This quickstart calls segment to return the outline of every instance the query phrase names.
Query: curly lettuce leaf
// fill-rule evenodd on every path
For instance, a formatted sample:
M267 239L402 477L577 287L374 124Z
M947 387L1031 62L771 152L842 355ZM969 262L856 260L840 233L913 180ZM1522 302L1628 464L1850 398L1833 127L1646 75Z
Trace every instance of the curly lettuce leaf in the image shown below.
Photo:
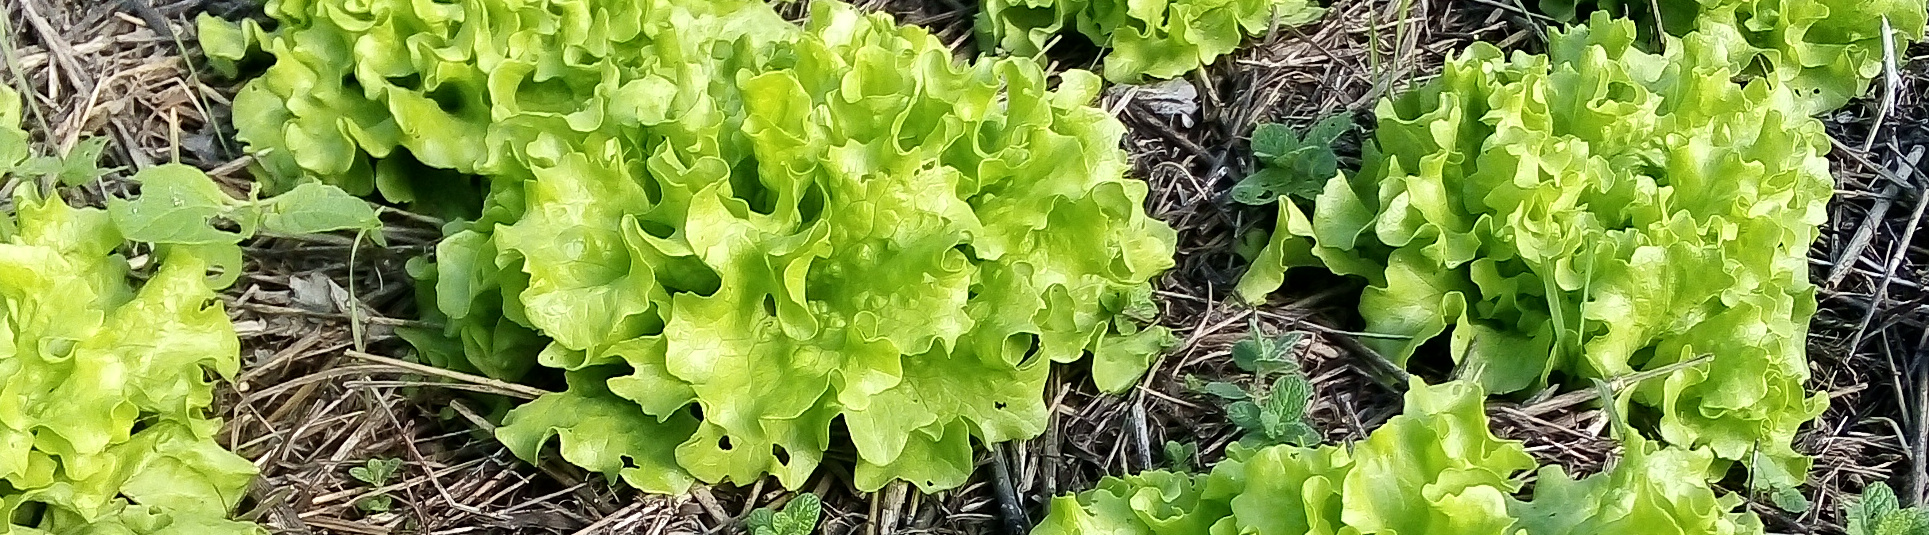
M224 449L214 438L221 423L205 415L214 398L211 377L230 378L238 371L239 342L208 275L212 264L197 240L213 229L190 229L176 217L146 218L140 226L109 210L72 207L17 174L12 213L0 227L0 519L0 533L55 534L255 534L263 531L255 524L227 520L257 473L252 463ZM179 166L160 166L137 175L152 184L157 198L183 202L182 213L205 215L202 193L221 195L207 175ZM0 155L17 164L31 154L26 133L18 128L18 96L0 87ZM157 237L157 264L138 286L132 284L129 262L118 251L130 236ZM0 174L19 170L0 164Z
M1756 516L1737 512L1744 500L1733 494L1719 496L1704 482L1681 475L1707 473L1716 460L1709 450L1665 447L1629 432L1622 437L1625 445L1619 460L1605 473L1576 480L1556 465L1539 469L1533 501L1511 503L1511 509L1520 520L1519 526L1531 534L1603 535L1653 532L1659 526L1671 533L1700 534L1760 533L1764 530Z
M1637 50L1634 23L1597 16L1590 25L1554 32L1547 55L1512 55L1480 43L1448 64L1440 79L1379 105L1380 126L1359 175L1330 180L1309 215L1289 200L1280 203L1279 227L1238 290L1255 300L1283 282L1285 269L1316 259L1334 272L1368 279L1359 308L1369 331L1401 336L1362 341L1402 364L1426 341L1448 335L1451 356L1466 373L1497 394L1540 389L1554 376L1607 379L1711 356L1711 360L1641 384L1633 400L1658 411L1657 433L1670 445L1710 448L1721 460L1713 470L1763 454L1755 474L1776 487L1799 483L1810 463L1790 446L1797 428L1823 411L1826 397L1806 392L1805 330L1816 305L1803 254L1816 237L1832 187L1825 155L1830 145L1820 123L1803 115L1791 89L1763 80L1734 84L1722 43L1702 33L1671 41L1662 55Z
M229 22L204 12L196 18L196 26L199 43L210 67L218 74L230 78L238 76L244 62L260 53L262 40L267 33L256 20L247 19L237 22Z
M1154 2L1117 0L991 0L983 4L977 25L983 48L1019 57L1036 58L1064 33L1075 31L1093 43L1110 50L1104 59L1104 76L1117 83L1133 83L1148 78L1172 79L1212 62L1236 49L1247 36L1259 35L1276 26L1288 28L1308 24L1321 18L1326 10L1309 0L1169 0Z
M192 522L223 520L253 477L253 465L213 443L218 424L203 414L213 399L208 373L231 377L238 365L238 340L208 281L206 264L190 253L170 254L140 289L128 287L126 261L113 253L121 237L102 210L69 208L57 198L41 200L24 188L16 199L20 219L19 232L0 244L0 300L6 303L5 324L11 332L0 349L0 377L0 476L9 484L8 510L29 502L44 505L43 523L87 525L137 503L147 513ZM155 529L170 524L156 519Z
M433 264L416 263L425 315L447 328L405 333L432 363L508 379L561 370L575 381L570 390L517 409L498 434L527 458L559 436L566 458L648 490L672 493L692 481L745 483L770 474L793 488L814 473L840 424L857 450L856 484L870 490L901 479L931 490L961 486L971 472L973 444L1036 437L1047 419L1042 392L1051 366L1091 357L1094 382L1109 390L1129 389L1172 338L1155 320L1150 279L1173 265L1174 231L1145 213L1146 184L1127 178L1121 123L1093 106L1101 81L1080 70L1051 79L1034 60L960 61L929 33L831 1L813 2L808 23L795 26L762 2L544 0L511 7L479 0L448 3L326 0L271 6L281 28L258 39L275 62L236 97L237 128L267 169L402 201L418 197L405 178L383 179L389 167L484 177L489 193L479 210L450 225ZM670 472L622 470L624 458Z
M738 78L744 137L690 143L719 149L674 157L695 162L676 183L639 175L595 153L568 153L535 168L524 188L527 213L493 234L505 257L520 258L529 286L517 296L530 325L554 340L549 353L570 355L551 365L568 368L621 362L637 373L611 380L611 390L659 419L695 403L703 421L678 447L678 458L699 480L743 482L770 472L787 485L801 484L821 457L829 422L841 414L859 454L855 483L872 490L897 477L931 490L960 486L971 471L971 441L996 442L1038 435L1045 420L1042 392L1048 363L1070 361L1089 351L1108 357L1098 376L1111 389L1128 385L1163 346L1164 330L1115 327L1151 275L1170 267L1172 231L1143 215L1144 184L1122 180L1123 159L1113 146L1119 127L1085 106L1093 96L1047 93L1038 67L1028 62L983 63L958 72L944 46L928 35L824 2L796 40L779 43L771 57L798 57L795 66L771 65ZM750 183L725 164L754 155L756 176ZM698 140L718 135L686 120L673 127L699 132ZM666 201L652 205L644 191L654 180ZM666 72L685 87L716 84ZM993 106L998 86L977 80L1000 80L1007 101ZM782 388L766 388L772 377L783 377Z
M1760 520L1740 508L1742 499L1732 495L1718 497L1701 475L1715 459L1708 450L1663 447L1634 436L1625 457L1605 472L1575 481L1557 467L1542 467L1530 500L1516 498L1535 463L1520 442L1497 439L1486 426L1483 389L1469 381L1429 386L1416 380L1409 390L1404 411L1356 445L1307 448L1282 444L1252 451L1235 444L1209 474L1191 475L1157 471L1103 479L1093 490L1054 499L1049 513L1032 535L1193 534L1386 535L1416 533L1532 535L1676 533L1702 535L1761 534Z
M270 193L280 193L304 182L320 181L358 195L372 194L469 218L474 207L454 206L439 197L474 198L463 175L526 174L523 149L546 131L576 135L623 124L654 123L690 104L672 102L663 78L636 77L636 67L660 68L664 59L685 57L682 35L705 41L743 36L755 40L794 33L782 19L752 0L618 2L571 0L510 8L479 0L450 4L405 1L335 2L278 2L266 11L281 24L270 32L251 22L233 23L202 16L203 45L218 68L253 58L271 63L236 94L233 115L238 138L257 156L256 175ZM641 62L577 62L576 54L599 58L616 54L656 60ZM486 13L508 8L517 14L479 20L464 13ZM674 36L657 44L657 35ZM426 199L417 192L437 192Z
M1486 426L1484 393L1476 384L1459 382L1428 386L1416 382L1406 395L1404 411L1351 450L1352 465L1340 485L1341 521L1365 533L1419 533L1508 534L1512 519L1506 514L1506 499L1519 489L1516 473L1535 467L1535 461L1518 442L1499 440Z
M1737 73L1783 82L1793 90L1804 114L1823 113L1840 108L1850 100L1867 94L1872 80L1882 75L1890 50L1899 64L1907 61L1906 46L1925 37L1925 20L1929 18L1923 0L1710 0L1653 2L1646 0L1541 0L1540 9L1562 21L1581 20L1589 12L1603 12L1634 19L1645 36L1656 26L1677 37L1697 32L1728 45L1727 57Z
M562 457L568 462L618 478L648 492L676 494L686 491L693 481L677 463L673 445L647 439L655 434L686 435L694 431L696 420L687 414L678 414L662 422L634 409L633 404L609 394L601 385L605 378L588 376L575 379L569 391L549 394L515 409L505 420L498 437L514 454L532 459L552 436L560 440Z

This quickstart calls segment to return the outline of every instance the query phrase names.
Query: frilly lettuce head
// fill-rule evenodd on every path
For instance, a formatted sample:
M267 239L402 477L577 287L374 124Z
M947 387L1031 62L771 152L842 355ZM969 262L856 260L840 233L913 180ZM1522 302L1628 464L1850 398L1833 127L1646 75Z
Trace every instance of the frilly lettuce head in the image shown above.
M1576 480L1558 466L1543 466L1537 473L1533 502L1510 501L1510 510L1519 521L1517 527L1529 534L1592 535L1631 535L1653 533L1728 535L1760 534L1764 531L1759 519L1751 513L1740 512L1743 497L1732 494L1715 494L1704 480L1684 475L1706 473L1718 462L1710 450L1666 447L1628 432L1622 439L1623 447L1620 457L1609 471Z
M1311 23L1324 15L1325 10L1309 0L986 0L977 23L981 45L987 52L996 50L1015 56L1035 58L1063 33L1075 31L1098 46L1110 49L1103 62L1106 79L1129 84L1146 78L1173 78L1212 62L1237 48L1247 36L1264 34L1275 26L1288 28Z
M1907 63L1906 44L1924 37L1926 12L1924 0L1660 0L1540 0L1541 9L1566 22L1591 8L1636 19L1640 31L1645 33L1656 27L1655 8L1659 6L1660 27L1676 37L1698 32L1728 43L1730 60L1742 74L1782 81L1795 91L1807 114L1831 111L1868 92L1871 80L1881 75L1885 67L1885 37L1899 63ZM1884 35L1885 18L1892 33Z
M188 249L163 249L159 265L138 288L130 284L128 260L116 253L125 236L105 210L70 207L57 197L41 198L32 177L15 176L14 217L0 218L0 363L0 509L0 533L43 534L255 534L255 525L226 520L256 474L253 465L214 442L221 423L204 415L213 398L210 373L229 378L237 371L239 344L230 321L209 282L207 262ZM19 129L19 99L10 89L0 91L0 176L14 170L28 156L27 134Z
M924 31L829 0L812 1L808 24L793 26L762 2L538 0L524 3L319 0L270 4L284 27L264 40L277 62L246 91L277 115L257 145L301 161L327 146L296 142L293 132L322 132L348 156L298 168L326 178L367 166L386 195L386 164L486 177L489 195L477 219L451 225L433 264L417 263L427 311L447 332L410 334L431 362L508 379L560 369L569 388L511 411L497 436L520 456L533 457L555 436L565 459L653 492L680 492L696 481L748 483L768 473L796 488L817 468L839 427L856 448L855 484L869 491L898 478L932 490L961 485L972 470L972 445L1036 436L1048 420L1043 392L1051 364L1094 356L1093 379L1108 391L1129 388L1170 336L1156 325L1149 280L1172 265L1174 232L1144 212L1147 185L1127 178L1122 124L1092 104L1101 81L1080 70L1052 79L1026 58L959 64L945 45ZM359 81L346 106L311 106L309 92L283 90L281 77L328 85L346 74Z
M1605 472L1575 481L1557 467L1542 468L1530 502L1516 498L1535 463L1520 443L1497 439L1487 428L1482 390L1476 384L1460 381L1431 387L1416 381L1408 393L1404 411L1352 448L1334 446L1307 448L1285 445L1252 450L1232 445L1227 458L1203 476L1154 471L1102 480L1094 490L1053 500L1049 515L1032 535L1195 534L1385 535L1447 533L1461 535L1639 535L1658 533L1729 535L1762 533L1760 522L1751 513L1737 512L1739 496L1716 496L1703 479L1686 474L1704 474L1714 457L1704 450L1661 448L1633 435L1623 459Z
M1591 25L1554 33L1547 56L1503 53L1480 43L1448 64L1440 79L1378 106L1379 127L1360 174L1329 180L1310 217L1289 201L1281 201L1279 227L1238 290L1251 301L1278 287L1288 266L1319 265L1369 281L1359 308L1369 331L1403 336L1362 340L1400 364L1425 342L1445 334L1454 362L1493 393L1529 391L1551 383L1617 377L1702 358L1711 359L1641 384L1634 403L1657 411L1659 436L1672 445L1710 448L1721 460L1752 460L1762 481L1784 486L1801 480L1810 462L1789 447L1797 428L1822 412L1827 400L1802 389L1809 374L1804 350L1808 320L1817 306L1803 255L1817 235L1832 185L1824 155L1830 145L1820 123L1797 112L1793 91L1764 79L1736 85L1720 40L1697 34L1669 42L1663 55L1635 49L1635 24L1597 16Z

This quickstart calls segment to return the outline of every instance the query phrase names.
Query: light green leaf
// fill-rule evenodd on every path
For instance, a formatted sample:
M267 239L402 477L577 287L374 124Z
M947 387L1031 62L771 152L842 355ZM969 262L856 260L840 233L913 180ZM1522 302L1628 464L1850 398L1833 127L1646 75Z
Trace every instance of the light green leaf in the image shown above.
M1894 54L1901 63L1909 43L1923 39L1928 13L1922 0L1717 0L1653 3L1642 0L1610 0L1586 3L1597 12L1631 16L1645 40L1663 47L1662 41L1697 33L1722 43L1723 58L1734 72L1788 86L1804 115L1826 113L1870 92L1871 80L1883 74L1888 55ZM1540 0L1539 7L1559 21L1585 21L1590 11L1576 7L1584 4L1571 0ZM1656 27L1666 29L1667 37L1651 35Z
M349 471L350 476L369 485L379 487L387 484L390 478L397 473L402 463L401 459L393 458L384 459L376 458L367 460L363 466L351 467Z
M425 318L445 329L408 333L426 360L507 380L564 372L571 388L517 408L497 437L531 461L555 435L565 459L653 492L676 492L695 482L748 484L770 474L791 489L809 483L837 437L855 446L854 484L869 491L900 479L932 491L964 484L974 471L972 446L1038 436L1049 419L1043 392L1053 365L1090 359L1092 382L1108 391L1132 388L1173 338L1162 326L1151 280L1174 265L1175 231L1146 213L1148 185L1129 176L1121 122L1097 106L1101 80L1081 70L1054 75L1036 60L988 58L960 63L946 43L927 32L835 1L815 2L800 25L758 0L650 0L594 3L554 0L506 4L320 0L271 5L276 30L256 37L269 66L235 96L236 135L256 156L265 190L302 197L309 180L416 206L484 198L453 215L432 262L413 265ZM363 228L364 212L326 205L296 229Z
M1247 36L1263 35L1276 26L1285 29L1308 24L1322 17L1326 10L1307 0L1173 0L1156 2L1119 0L995 0L984 3L978 22L981 47L1019 57L1038 57L1062 33L1076 31L1092 43L1111 49L1105 59L1105 78L1117 83L1131 83L1144 78L1173 78L1213 62L1241 45Z
M1232 383L1215 381L1201 385L1196 391L1226 400L1234 401L1247 399L1249 395L1244 388Z
M261 29L253 20L244 20L240 24L224 20L204 12L196 17L197 36L202 49L210 64L217 73L225 77L232 78L239 74L237 64L246 58L252 49L258 49Z
M261 202L260 228L268 232L294 235L319 233L342 230L355 230L366 231L380 243L382 224L374 208L366 202L349 195L338 188L317 183L304 183L287 192Z
M1278 226L1235 286L1235 293L1248 304L1264 304L1267 295L1283 286L1288 268L1321 265L1325 258L1319 256L1312 238L1313 224L1301 210L1289 199L1278 199ZM1322 202L1321 207L1332 207L1342 204ZM1334 208L1325 208L1321 213L1330 213ZM1329 181L1329 190L1333 187Z
M127 239L163 238L233 247L225 235L196 234L224 209L227 198L192 167L160 166L138 175L152 200L110 202L110 211L71 207L57 196L43 198L34 186L14 189L13 212L0 227L0 320L0 352L8 355L0 376L0 489L7 514L0 531L18 533L168 535L255 535L264 531L250 523L226 520L256 476L254 464L224 449L214 438L222 425L206 415L214 397L213 381L237 374L239 341L208 276L211 264L227 260L208 256L208 247L157 244L137 286L130 275L130 261L119 254ZM0 124L0 171L10 171L32 154L23 131ZM46 172L72 177L93 173L99 142L87 142ZM19 100L10 89L0 88L0 117L17 122ZM169 211L133 210L167 206Z
M607 394L592 394L594 388L579 388L563 393L548 394L511 411L497 430L497 438L520 457L531 458L554 436L560 442L562 456L566 460L648 492L675 494L687 490L694 480L677 464L675 451L653 436L687 436L697 423L686 414L660 422L642 413L626 401ZM598 380L590 377L578 382Z
M1378 127L1363 150L1361 172L1329 179L1309 215L1283 200L1274 232L1237 288L1243 298L1256 303L1284 283L1286 269L1316 261L1338 274L1365 279L1359 310L1372 337L1360 341L1399 365L1443 334L1456 376L1476 379L1498 393L1540 390L1558 376L1571 387L1652 370L1707 355L1715 360L1632 386L1627 400L1658 415L1646 432L1678 447L1707 448L1721 460L1711 471L1746 461L1763 489L1798 486L1811 464L1791 447L1796 431L1826 408L1826 397L1804 390L1809 374L1803 341L1816 302L1803 259L1825 217L1832 181L1825 156L1831 142L1791 86L1761 81L1736 84L1732 36L1693 32L1653 53L1638 48L1640 25L1596 13L1589 24L1551 31L1546 55L1507 55L1491 45L1476 44L1447 64L1440 78L1378 104Z
M127 239L153 243L193 245L226 244L239 242L249 230L237 231L221 230L215 225L222 222L240 223L231 219L236 200L221 191L215 183L199 170L181 164L167 164L142 170L132 178L142 186L141 195L131 200L109 199L108 212Z
M1408 392L1405 410L1355 445L1308 448L1288 445L1254 448L1235 443L1209 474L1190 476L1158 471L1102 479L1092 490L1054 500L1050 512L1033 534L1127 533L1157 535L1236 533L1272 534L1427 533L1518 535L1605 535L1631 533L1761 534L1760 520L1741 509L1739 497L1717 497L1704 480L1679 476L1702 473L1714 459L1707 451L1659 447L1636 436L1626 457L1605 472L1576 481L1555 465L1542 468L1530 500L1515 499L1534 461L1519 442L1498 439L1488 430L1483 391L1473 382L1457 382L1431 386L1415 381Z

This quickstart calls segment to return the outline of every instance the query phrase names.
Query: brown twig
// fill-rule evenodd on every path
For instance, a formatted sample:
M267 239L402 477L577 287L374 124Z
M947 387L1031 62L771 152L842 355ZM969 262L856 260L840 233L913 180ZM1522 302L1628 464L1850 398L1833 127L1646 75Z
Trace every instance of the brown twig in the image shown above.
M1929 501L1929 425L1924 424L1929 421L1929 361L1924 360L1929 357L1929 329L1925 329L1918 343L1912 360L1915 409L1914 414L1914 433L1911 438L1913 454L1911 458L1912 474L1912 482L1911 505L1920 506Z
M551 393L541 389L471 374L449 370L348 349L344 354L359 359L402 369L409 372L445 378L487 387L495 393L526 399L534 399Z
M1910 185L1918 190L1916 206L1900 239L1896 243L1890 258L1876 287L1872 304L1855 329L1848 345L1848 351L1852 354L1858 351L1870 324L1881 307L1879 306L1887 297L1890 281L1908 253L1914 236L1929 206L1929 194L1922 194L1920 185L1907 183L1898 178L1896 182Z
M1855 262L1872 239L1877 227L1893 204L1894 197L1899 191L1897 181L1888 181L1854 234L1842 253L1838 256L1824 285L1830 288L1838 287L1841 281L1853 268ZM1918 162L1924 153L1925 146L1917 146L1904 158L1904 162L1898 165L1897 177L1901 180L1911 179Z

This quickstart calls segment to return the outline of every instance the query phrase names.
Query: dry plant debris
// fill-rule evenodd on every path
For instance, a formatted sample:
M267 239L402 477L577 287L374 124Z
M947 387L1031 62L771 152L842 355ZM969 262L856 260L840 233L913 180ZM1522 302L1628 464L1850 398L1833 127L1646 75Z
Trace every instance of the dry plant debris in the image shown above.
M1236 377L1229 350L1256 317L1267 332L1312 331L1299 357L1316 391L1308 418L1333 441L1358 440L1399 411L1391 377L1359 356L1351 289L1338 280L1290 291L1255 311L1235 304L1228 292L1245 265L1235 252L1246 232L1271 226L1271 212L1228 203L1227 188L1254 169L1245 141L1259 122L1285 122L1301 128L1339 113L1364 119L1377 98L1437 74L1444 56L1476 40L1537 52L1544 20L1508 0L1338 0L1320 23L1265 34L1201 71L1185 75L1201 97L1190 126L1137 105L1129 89L1108 96L1104 106L1126 122L1134 173L1153 184L1147 210L1178 229L1180 265L1157 283L1165 323L1182 340L1130 395L1101 396L1073 369L1052 374L1046 394L1053 420L1042 437L978 455L979 468L964 487L930 496L891 487L874 495L853 492L847 474L827 473L804 485L824 498L823 533L994 533L1002 531L993 472L1001 465L1032 521L1050 496L1091 487L1100 475L1143 470L1166 440L1196 441L1205 460L1217 460L1238 435L1212 399L1188 393L1183 377ZM732 526L757 506L781 507L791 494L762 486L699 488L683 499L640 497L559 464L526 466L478 431L494 409L468 400L456 388L526 396L505 385L411 367L393 329L416 325L405 262L432 249L443 221L392 209L383 211L388 248L358 247L349 239L264 237L247 242L248 269L224 299L243 339L243 370L216 402L228 424L220 436L263 472L243 511L278 533L698 533ZM1929 75L1921 46L1896 52L1874 94L1824 118L1838 144L1830 156L1837 189L1821 239L1808 256L1821 299L1810 337L1811 389L1829 393L1829 409L1797 438L1796 449L1817 457L1807 490L1814 507L1798 516L1753 503L1774 532L1842 533L1842 508L1869 483L1892 479L1903 504L1921 503L1929 482L1929 427L1918 424L1929 407L1929 314L1925 314L1929 237L1919 235L1926 179L1915 169L1929 137ZM96 204L127 189L130 172L175 160L208 170L232 192L247 191L249 162L224 127L233 89L210 77L195 46L193 17L205 10L234 18L257 8L235 0L7 0L2 79L26 95L25 125L42 151L65 155L89 135L107 138L102 165L123 168L71 192L76 204ZM1496 434L1523 441L1529 454L1579 474L1595 473L1614 452L1600 413L1570 398L1489 406ZM975 54L972 32L976 1L881 0L862 4L930 28L961 55ZM372 488L350 471L389 458L402 461L388 485ZM1070 50L1047 57L1053 70L1097 65L1091 51ZM369 514L354 505L375 494L394 497L390 512ZM1342 166L1357 158L1357 139L1341 136Z

